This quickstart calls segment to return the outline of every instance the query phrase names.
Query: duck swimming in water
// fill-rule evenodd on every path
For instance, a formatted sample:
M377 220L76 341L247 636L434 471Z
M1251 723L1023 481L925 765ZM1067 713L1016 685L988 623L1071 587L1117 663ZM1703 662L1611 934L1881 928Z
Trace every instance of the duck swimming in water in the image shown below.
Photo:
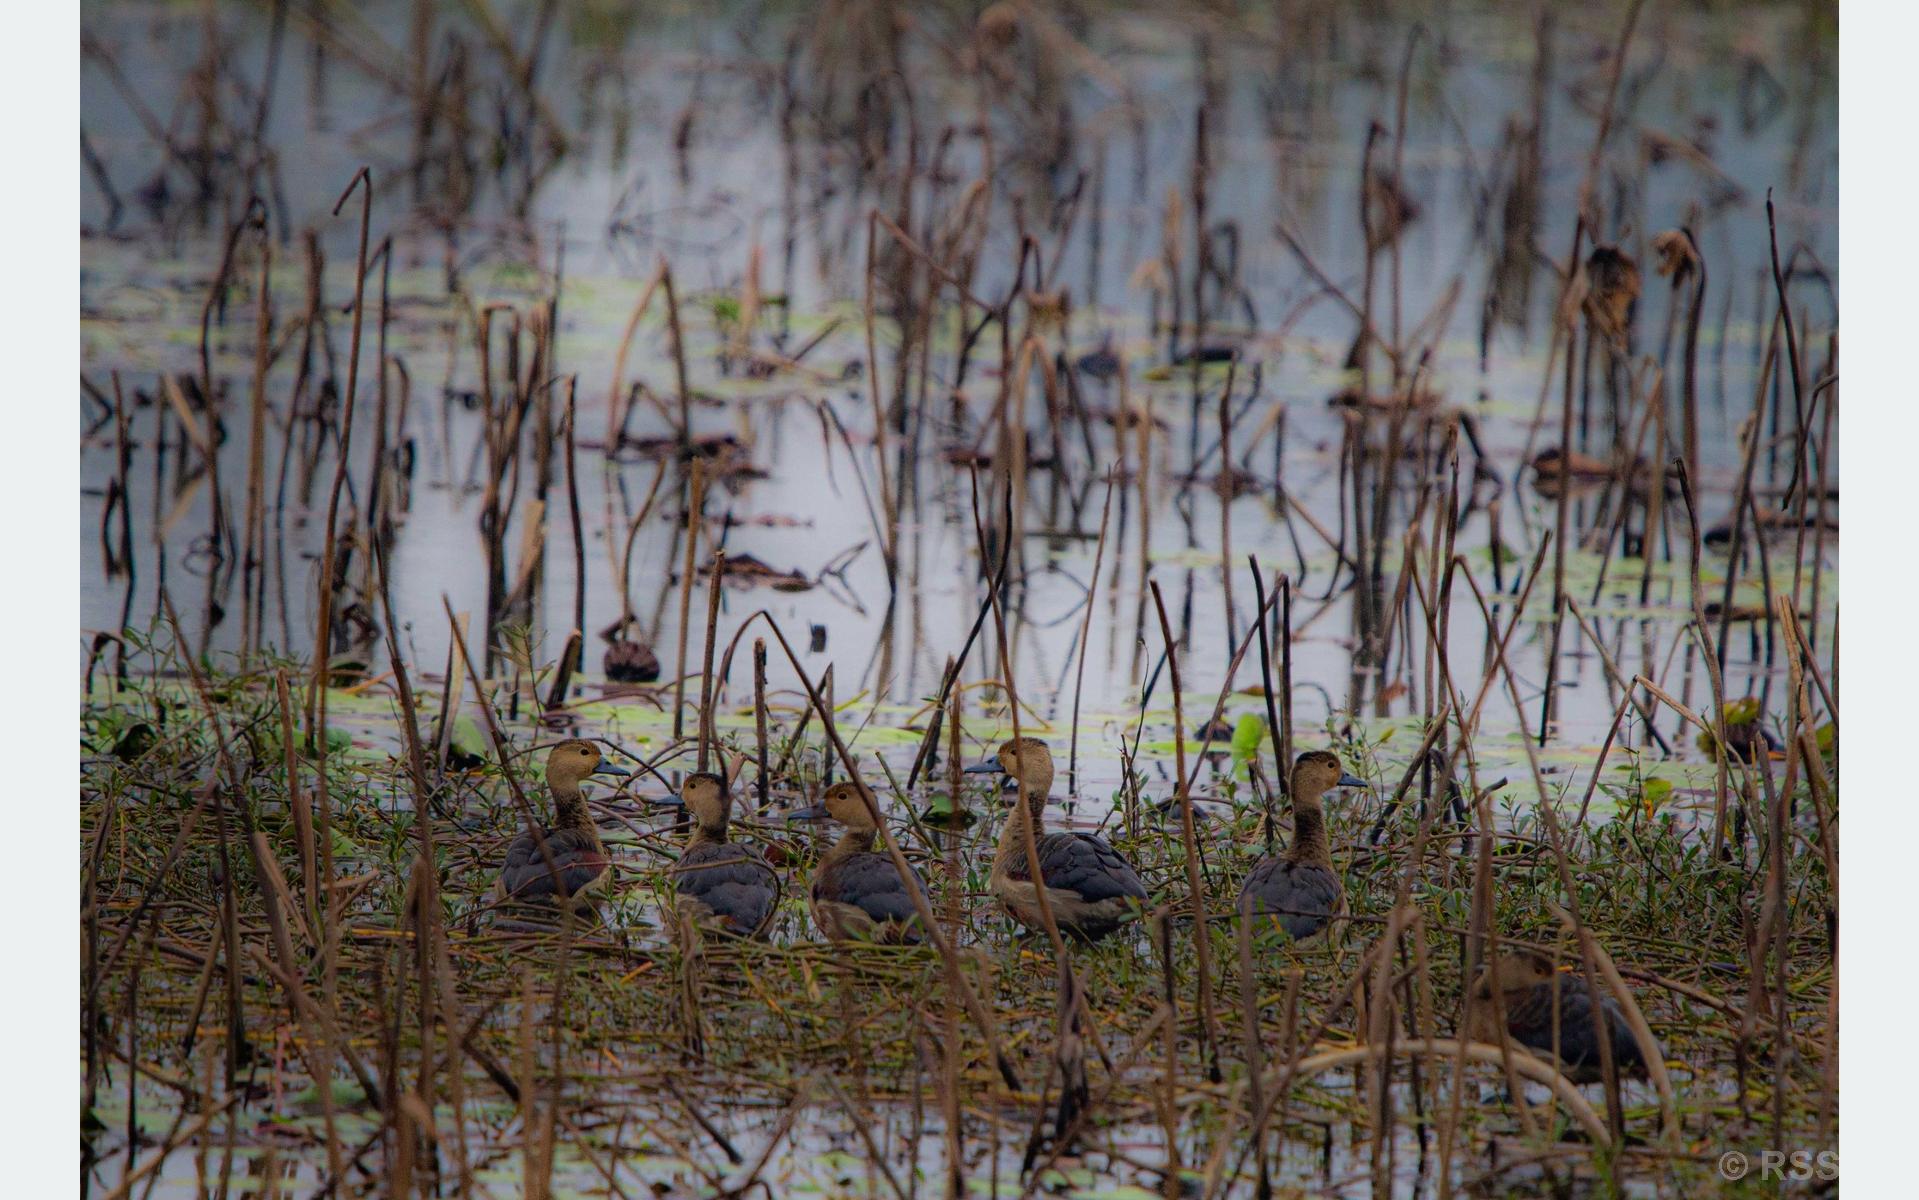
M1342 882L1332 860L1324 823L1323 794L1338 786L1364 787L1368 784L1346 772L1337 757L1326 751L1306 751L1297 757L1291 773L1290 793L1294 814L1293 843L1281 854L1264 857L1251 869L1240 890L1241 911L1276 922L1294 942L1313 937L1324 931L1335 916L1345 913L1346 899Z
M862 782L840 781L827 789L822 804L793 813L790 819L807 820L829 817L846 827L840 839L822 855L814 871L809 891L809 907L818 929L832 942L863 941L891 944L918 944L924 939L924 929L910 888L926 894L924 881L913 871L910 880L902 878L891 855L874 851L879 813L873 794Z
M770 866L748 848L728 840L731 798L726 780L720 775L702 772L686 777L680 797L693 823L686 847L672 873L680 911L702 923L715 923L724 932L738 937L764 938L776 911L780 895L779 879Z
M1596 1082L1604 1077L1595 1019L1595 995L1585 979L1577 973L1555 971L1551 962L1536 952L1507 950L1480 973L1474 985L1472 1017L1468 1033L1472 1039L1497 1045L1501 1040L1492 996L1499 992L1508 1037L1545 1058L1551 1059L1555 1053L1565 1075L1576 1083ZM1618 1002L1611 995L1598 996L1597 1011L1609 1039L1614 1068L1621 1077L1644 1077L1647 1069L1640 1047Z
M1000 747L995 761L968 768L969 773L1001 772L1023 785L1026 807L1016 804L1001 833L990 875L989 889L1012 918L1031 929L1044 930L1038 893L1042 887L1059 931L1092 942L1112 933L1144 907L1148 891L1131 864L1104 839L1086 832L1044 833L1042 812L1055 775L1048 743L1035 737L1009 739ZM1040 878L1035 883L1025 840L1030 822Z
M594 893L604 889L611 877L611 861L591 816L580 783L590 775L628 776L630 770L605 762L598 747L590 741L569 738L550 749L545 768L547 786L554 808L554 823L540 834L524 831L510 843L494 891L496 900L549 901L579 910L592 909Z

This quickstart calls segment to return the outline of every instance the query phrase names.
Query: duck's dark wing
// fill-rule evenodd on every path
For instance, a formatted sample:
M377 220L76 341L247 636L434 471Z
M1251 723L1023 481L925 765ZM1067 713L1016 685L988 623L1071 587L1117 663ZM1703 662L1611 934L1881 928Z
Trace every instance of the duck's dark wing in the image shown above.
M546 832L545 844L568 895L576 897L610 868L609 859L590 833L578 829ZM541 853L538 840L530 833L522 833L509 846L500 877L501 888L508 897L521 900L547 899L556 896L560 890Z
M1310 937L1325 929L1341 895L1341 884L1335 873L1320 865L1296 863L1277 856L1261 860L1248 875L1241 889L1241 904L1250 903L1251 913L1269 916L1294 940Z
M1036 848L1043 884L1049 888L1070 891L1088 902L1121 899L1147 899L1148 892L1130 863L1109 844L1095 835L1081 832L1049 833L1040 838ZM1031 881L1027 857L1017 854L1007 874L1014 880Z
M1579 1082L1601 1078L1602 1067L1594 1020L1594 996L1583 978L1564 973L1558 981L1558 1055L1568 1075ZM1543 983L1503 995L1508 1028L1516 1041L1545 1055L1553 1052L1553 983ZM1642 1054L1619 1005L1611 996L1602 996L1598 1005L1604 1028L1608 1031L1615 1069L1622 1074L1640 1074L1646 1069Z
M698 845L682 856L675 870L675 886L678 893L699 903L721 920L732 933L748 937L761 929L773 912L780 892L777 877L770 867L743 847L729 843Z
M890 855L868 852L853 855L816 880L813 891L816 900L855 906L876 922L915 926L909 940L918 941L918 912L910 888L917 888L924 895L924 882L914 871L910 883L901 878Z

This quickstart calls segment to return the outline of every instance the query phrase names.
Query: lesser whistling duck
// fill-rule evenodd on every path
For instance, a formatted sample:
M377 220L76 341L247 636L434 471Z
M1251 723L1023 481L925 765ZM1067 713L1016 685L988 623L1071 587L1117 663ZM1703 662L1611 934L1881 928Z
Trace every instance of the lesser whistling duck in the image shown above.
M1037 891L1044 886L1054 922L1062 932L1090 942L1109 935L1143 908L1149 893L1132 865L1104 839L1087 832L1043 832L1043 809L1055 775L1049 746L1042 738L1022 737L1003 742L994 761L968 768L969 773L1001 772L1023 785L1027 805L1023 808L1016 803L1000 835L990 877L989 889L1012 918L1031 929L1044 929ZM1026 830L1030 821L1041 879L1035 884L1026 845Z
M741 937L763 937L772 921L780 895L778 876L754 851L727 839L732 797L724 776L705 772L689 775L682 786L681 799L692 821L692 832L674 870L675 886L681 911L701 922L716 922L724 932Z
M570 739L552 746L545 764L545 778L554 808L554 823L538 836L527 830L511 841L494 890L496 899L547 900L584 910L592 906L591 893L603 889L611 877L610 858L588 809L580 784L590 775L630 776L628 769L605 762L598 747L588 740Z
M1510 1038L1547 1059L1556 1055L1566 1076L1579 1084L1599 1081L1603 1074L1595 1017L1594 992L1578 972L1556 972L1548 959L1532 951L1507 950L1480 972L1474 987L1469 1037L1496 1045L1500 1039L1492 995L1498 990ZM1598 1014L1608 1034L1614 1066L1620 1076L1643 1077L1647 1070L1639 1045L1618 1003L1610 994L1598 997Z
M890 854L873 851L878 829L878 809L872 792L862 783L842 780L828 788L821 804L791 814L791 819L808 820L829 817L846 827L840 839L822 855L812 875L808 905L818 929L832 942L865 941L893 944L919 944L925 935L911 888L926 894L924 880L915 872L903 880Z
M1262 858L1250 871L1240 890L1241 910L1273 920L1296 942L1322 933L1336 916L1345 913L1346 899L1343 884L1332 860L1324 822L1323 794L1338 786L1367 787L1367 783L1345 771L1337 756L1325 751L1307 751L1297 756L1289 781L1294 817L1294 833L1291 845L1283 853Z

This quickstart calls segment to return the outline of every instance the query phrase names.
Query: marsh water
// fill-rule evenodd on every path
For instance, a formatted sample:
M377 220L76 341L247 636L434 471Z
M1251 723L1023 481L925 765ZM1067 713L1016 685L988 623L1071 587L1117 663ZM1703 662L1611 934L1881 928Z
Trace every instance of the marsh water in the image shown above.
M824 626L843 689L906 702L932 690L957 626L971 625L982 575L965 472L929 451L975 437L940 420L910 468L898 591L892 595L859 474L872 475L869 401L862 380L748 382L715 370L710 296L736 292L752 246L766 250L769 286L790 297L794 342L859 306L866 200L817 167L818 145L782 145L769 73L802 16L765 14L744 29L719 15L647 29L641 46L590 28L557 32L548 86L580 141L526 199L514 180L479 186L473 215L444 235L409 217L408 138L350 66L288 38L268 139L284 147L276 230L318 228L329 251L324 298L350 303L354 221L327 217L342 182L370 163L393 247L391 355L406 366L412 485L391 553L395 605L422 663L445 659L444 596L463 612L485 604L484 562L477 527L480 422L471 409L479 372L467 307L525 299L563 280L556 371L578 374L581 441L599 441L619 335L658 253L682 276L698 432L742 435L759 477L714 501L726 549L825 582L801 595L729 594L740 616L767 602L789 627ZM1211 218L1237 227L1249 310L1222 323L1266 372L1260 403L1286 406L1286 441L1277 459L1289 497L1333 528L1340 514L1337 393L1353 320L1299 271L1271 230L1286 219L1327 274L1352 289L1364 250L1355 215L1360 152L1402 50L1395 22L1345 21L1296 49L1131 11L1088 22L1087 43L1108 59L1138 110L1131 130L1096 79L1070 79L1087 143L1049 176L1005 168L995 184L1034 207L1078 186L1092 196L1047 270L1076 295L1070 347L1084 354L1110 336L1151 361L1145 297L1127 279L1160 252L1166 194L1188 191L1200 88L1216 87ZM1794 43L1801 15L1788 5L1733 20L1656 12L1658 54L1621 138L1704 140L1715 170L1676 157L1648 172L1617 218L1631 248L1692 217L1714 274L1701 350L1709 362L1701 432L1705 520L1724 518L1758 365L1757 313L1768 290L1761 200L1777 188L1786 238L1834 261L1837 161L1829 79L1764 54ZM1403 174L1423 209L1406 236L1402 285L1407 326L1426 321L1456 282L1467 297L1483 291L1489 231L1473 225L1507 123L1525 112L1536 47L1530 22L1495 9L1454 12L1416 59ZM178 200L157 225L133 210L106 230L100 189L86 188L82 327L88 376L152 394L159 372L198 372L197 327L226 228ZM1102 438L1072 484L1039 489L1014 622L1024 693L1055 715L1091 570L1112 443ZM1172 459L1155 489L1149 557L1181 618L1196 685L1230 659L1216 490L1178 487L1192 408L1184 379L1173 379L1155 405ZM1482 356L1476 301L1455 300L1429 369L1432 388L1476 415L1491 468L1516 483L1542 388L1552 289L1541 283L1524 329L1496 327ZM1124 714L1139 694L1137 510L1122 493L1089 639L1086 710ZM295 476L276 515L267 627L289 653L307 649L329 460L320 457L308 488ZM154 454L135 452L133 626L154 618L154 532L165 521L171 587L190 597L205 573L206 487L153 502ZM588 636L618 617L614 553L652 475L651 463L611 463L590 445L581 455ZM120 44L122 65L141 94L171 98L201 55L199 18L171 7L107 6L89 32ZM1230 545L1275 569L1329 572L1331 549L1296 522L1297 547L1266 489L1233 501ZM1303 715L1350 707L1351 617L1337 597L1298 645ZM1549 139L1542 212L1569 211L1589 138L1569 90L1592 68L1569 51L1545 108ZM121 96L89 68L86 124L125 191L164 165ZM659 648L677 642L675 521L665 513L635 540L636 605ZM555 501L535 628L542 662L556 658L570 626L573 564ZM242 279L213 331L214 371L239 400L252 371L251 301ZM85 556L83 630L117 628L126 589ZM1612 707L1582 661L1561 714L1569 735L1590 737ZM1506 496L1501 535L1517 559L1551 507L1523 485ZM858 372L866 360L858 320L849 318L809 358L828 377ZM665 392L672 369L657 320L641 330L629 373ZM221 13L235 56L265 58L266 14ZM277 304L296 311L303 288L297 243L280 245ZM82 451L88 492L98 493L115 465L109 427ZM983 252L977 295L1003 293L1016 246ZM1755 70L1786 92L1768 121L1750 119ZM818 415L823 402L854 430L856 461ZM1460 546L1484 553L1493 535L1482 518L1457 532ZM1234 448L1270 476L1274 437ZM404 8L361 14L370 30L405 29ZM243 477L245 448L234 435L225 447L225 478ZM224 619L203 644L237 647L239 620ZM978 160L958 138L950 170L969 179ZM135 408L130 436L150 441L155 408ZM89 494L80 532L93 542L102 498ZM1662 319L1666 300L1648 272L1644 307ZM656 413L640 412L629 432L663 437ZM789 153L802 161L793 197L779 179ZM1087 404L1112 405L1112 385L1087 381ZM1212 405L1197 416L1202 448L1215 442ZM1558 251L1565 229L1540 229L1541 253ZM1537 678L1542 639L1517 645ZM990 401L992 381L973 381L966 401ZM1253 607L1242 570L1235 608ZM1277 96L1276 66L1297 62Z
M1676 414L1686 295L1656 271L1660 233L1689 226L1709 272L1697 328L1699 524L1731 517L1751 418L1766 430L1753 478L1762 508L1788 490L1792 387L1766 366L1774 302L1765 205L1771 191L1809 382L1836 334L1836 17L1822 4L1647 4L1614 98L1607 89L1625 6L1416 3L1213 6L696 6L636 14L615 5L184 5L111 2L84 7L82 274L82 660L99 630L164 637L163 587L191 649L229 663L244 649L310 655L353 334L360 195L334 205L362 165L375 198L344 520L379 504L397 642L423 693L437 691L451 657L449 610L494 633L496 675L552 669L583 605L584 662L561 723L652 754L670 744L676 654L696 673L707 628L704 574L682 610L687 521L679 412L711 467L694 566L754 559L769 572L727 577L715 625L720 649L762 608L775 617L814 683L825 670L853 752L909 771L948 657L962 651L1007 538L1006 641L1027 729L1075 745L1074 819L1110 821L1134 731L1147 794L1171 792L1172 702L1150 580L1158 584L1177 643L1188 739L1210 713L1257 606L1248 557L1289 578L1293 739L1302 747L1356 735L1389 764L1437 698L1425 625L1402 597L1383 671L1346 556L1375 509L1356 498L1347 389L1429 391L1446 420L1409 429L1411 486L1387 489L1383 589L1394 596L1420 487L1459 471L1456 548L1503 624L1560 506L1528 463L1558 441L1566 359L1553 311L1601 112L1612 124L1582 245L1613 244L1639 264L1630 388L1599 354L1578 362L1581 452L1648 446L1634 402L1657 371ZM1506 651L1519 687L1486 692L1478 767L1522 813L1535 802L1524 739L1532 739L1553 788L1577 798L1622 695L1576 623L1554 638L1552 587L1540 582ZM1566 587L1613 659L1701 711L1712 703L1692 633L1684 525L1645 548L1604 538L1613 493L1598 485L1567 504ZM525 604L489 622L488 416L530 368L523 333L550 300L555 334L537 369L555 423L571 400L573 456L514 463L501 571ZM347 686L331 718L374 758L398 747L383 610L362 540L347 558L333 651ZM1036 330L1071 383L1006 378L999 325L962 353L983 312L951 301L914 329L928 278L869 211L938 246L972 245L966 294L1066 314ZM1766 581L1748 565L1731 598L1757 606L1790 575L1822 656L1835 636L1838 558L1835 530L1774 543ZM863 1145L827 1107L778 1189L881 1194ZM1725 694L1772 699L1787 677L1770 625L1740 622L1725 644ZM1713 760L1672 712L1657 719L1672 754L1633 756L1633 771L1677 783L1677 804L1708 806ZM606 685L601 667L627 557L628 636L650 644L666 681L641 695ZM1290 1171L1309 1186L1364 1192L1373 1178L1343 1119L1327 1118L1323 1162L1295 1151ZM1445 614L1453 672L1475 684L1489 663L1486 616L1463 586ZM1361 180L1386 164L1415 209L1391 243L1369 255ZM908 1163L944 1153L923 1112L903 1101L881 1105L879 1137ZM659 1144L615 1171L626 1187L701 1188L681 1155ZM274 337L262 444L249 437L265 244ZM751 739L751 663L743 644L723 682L722 729ZM238 1191L307 1193L327 1164L287 1142L277 1181L239 1179ZM1397 371L1375 347L1363 378L1349 366L1362 294L1384 341L1419 347ZM257 453L265 554L256 571L231 549ZM754 1095L717 1117L746 1149L767 1136L782 1110ZM1023 415L1019 514L1005 513L1001 402ZM977 1188L1013 1188L1024 1130L967 1165ZM656 293L622 353L630 319L660 261L670 262L686 377L681 384L665 297ZM1080 1196L1121 1195L1137 1172L1113 1161L1051 1182ZM1266 713L1254 651L1230 680L1224 723ZM205 1149L169 1161L155 1195L201 1195L210 1167ZM1421 1138L1397 1129L1402 1183L1429 1187ZM597 1166L559 1161L555 1185L611 1195ZM989 625L962 678L998 677L1000 641ZM800 678L775 648L767 686L799 712ZM970 754L1007 728L1004 705L966 735ZM281 1101L276 1120L311 1123L312 1103ZM366 494L380 445L390 454L378 501ZM1222 428L1240 483L1219 487ZM254 193L266 226L236 236ZM1634 713L1619 744L1652 748ZM1708 546L1707 590L1727 572ZM217 440L217 480L198 452Z

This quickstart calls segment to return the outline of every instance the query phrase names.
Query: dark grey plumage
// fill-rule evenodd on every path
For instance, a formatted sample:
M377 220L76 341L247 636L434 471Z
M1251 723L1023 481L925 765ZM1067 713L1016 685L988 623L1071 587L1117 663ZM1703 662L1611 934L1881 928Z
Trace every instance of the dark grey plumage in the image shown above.
M548 753L544 772L556 819L539 834L527 829L510 842L494 889L495 899L525 901L558 900L563 893L569 906L583 910L593 907L589 891L602 889L611 879L611 861L590 814L580 783L592 774L628 775L627 769L605 762L597 745L584 739L568 739L555 744Z
M543 839L568 895L577 899L589 886L602 878L609 869L610 861L590 830L547 830ZM560 890L532 833L523 833L509 845L499 879L500 890L508 897L518 900L548 899L557 896Z
M923 934L910 887L917 887L923 895L926 885L915 870L910 885L901 878L890 855L873 852L859 852L834 862L814 880L812 891L815 902L848 905L858 909L875 922L898 927L897 940L913 943L923 941Z
M1060 832L1042 835L1035 845L1043 883L1047 888L1071 891L1087 903L1119 899L1147 899L1147 890L1131 864L1107 842L1093 834L1081 832ZM1029 863L1022 850L1014 855L1008 869L1009 878L1030 882Z
M1365 786L1364 781L1347 773L1335 754L1311 749L1298 755L1291 770L1289 796L1293 810L1294 842L1284 854L1262 858L1248 874L1240 890L1239 905L1257 920L1278 924L1294 942L1324 933L1335 917L1345 915L1344 885L1331 857L1322 797L1334 787Z
M1249 905L1251 913L1274 920L1295 941L1315 936L1327 927L1342 895L1342 884L1334 871L1322 865L1298 862L1284 857L1267 857L1259 861L1247 876L1241 888L1241 905Z
M1593 994L1586 981L1575 973L1561 973L1556 984L1559 1004L1558 1031L1558 1055L1568 1077L1577 1082L1595 1082L1603 1077L1600 1049L1594 1027ZM1502 993L1508 1031L1520 1044L1546 1055L1553 1053L1553 982ZM1604 1024L1609 1033L1614 1067L1622 1075L1642 1075L1646 1068L1638 1043L1618 1003L1608 994L1598 998Z
M1015 808L1000 832L988 888L1015 921L1034 931L1054 925L1060 932L1087 941L1097 941L1116 932L1139 914L1149 893L1132 865L1106 841L1091 833L1069 831L1049 834L1043 831L1044 806L1054 778L1051 751L1043 740L1023 736L1002 743L995 762L971 770L1000 771L1018 782ZM1030 836L1033 854L1027 853Z
M685 851L675 870L675 888L680 896L704 908L706 912L719 919L729 933L750 938L762 932L771 919L780 893L778 878L770 867L743 846L729 843L700 842Z

